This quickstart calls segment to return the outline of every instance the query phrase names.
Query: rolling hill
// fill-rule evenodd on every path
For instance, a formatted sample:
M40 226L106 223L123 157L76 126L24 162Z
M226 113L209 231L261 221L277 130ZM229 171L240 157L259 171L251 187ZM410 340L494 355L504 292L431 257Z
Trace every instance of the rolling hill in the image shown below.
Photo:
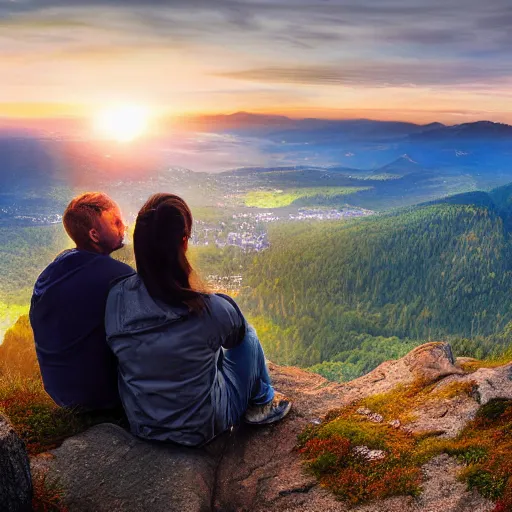
M458 346L465 355L480 356L499 353L511 343L512 309L512 246L510 225L512 185L489 192L465 194L392 213L346 223L332 222L276 226L270 232L270 249L256 256L249 270L248 285L241 295L243 306L259 327L268 356L276 361L307 366L329 360L347 365L344 372L366 372L380 362L423 340L459 338ZM460 339L471 338L471 343Z

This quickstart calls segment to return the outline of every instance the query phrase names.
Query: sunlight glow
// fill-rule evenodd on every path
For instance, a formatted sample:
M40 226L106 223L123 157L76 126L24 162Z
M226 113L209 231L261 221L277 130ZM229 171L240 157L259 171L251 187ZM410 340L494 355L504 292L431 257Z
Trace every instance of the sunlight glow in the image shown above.
M116 140L119 142L129 142L143 135L148 129L150 115L148 109L144 107L132 105L122 105L108 108L100 112L95 119L96 130L105 138Z

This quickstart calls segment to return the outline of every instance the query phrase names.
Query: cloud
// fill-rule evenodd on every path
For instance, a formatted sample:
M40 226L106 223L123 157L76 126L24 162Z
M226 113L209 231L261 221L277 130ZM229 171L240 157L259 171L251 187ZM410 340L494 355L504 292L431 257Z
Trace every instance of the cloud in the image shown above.
M484 67L476 63L411 61L407 62L387 61L381 62L375 61L369 62L348 61L336 65L322 66L316 65L289 67L266 67L221 73L220 75L228 78L257 82L314 85L340 85L356 87L407 87L468 85L473 86L480 84L488 85L505 80L512 76L511 66L488 65Z
M28 93L28 83L50 84L55 96L58 90L80 93L79 80L84 90L98 84L105 90L113 87L131 94L135 83L151 97L153 89L166 89L170 98L178 90L193 93L202 87L213 94L217 90L257 89L268 85L267 99L286 97L297 84L317 86L299 90L308 97L330 97L335 103L336 86L341 85L348 89L381 88L423 88L439 91L455 100L466 91L484 93L497 86L502 99L512 79L512 65L508 64L512 46L512 2L508 0L428 0L257 0L0 0L0 62L5 65L6 86L17 99ZM351 102L350 91L340 95Z
M134 40L138 37L171 44L223 46L252 54L259 51L265 55L273 48L277 65L295 59L315 62L329 59L334 54L393 54L402 56L426 54L434 59L437 55L459 57L478 56L485 52L486 58L500 58L509 54L512 44L512 3L508 0L493 0L489 2L473 0L322 0L315 2L306 0L122 0L0 0L0 24L17 24L50 36L51 32L86 24L92 31L84 37L94 39L91 33L94 28L101 30L114 30L115 34ZM25 37L26 29L18 37Z
M466 33L477 28L490 36L493 30L509 31L512 17L512 6L508 0L493 0L491 4L475 0L431 0L427 3L422 0L322 0L315 2L304 0L209 0L135 0L65 0L0 0L0 16L9 17L22 14L41 14L45 11L59 9L70 13L81 10L116 9L130 12L144 23L149 23L159 27L169 22L173 16L197 21L197 25L202 25L202 16L214 14L234 27L265 31L269 22L296 23L298 37L308 32L311 26L311 34L341 32L348 27L374 31L378 35L381 29L386 30L393 27L407 40L413 42L435 42L436 31L447 42L450 30L455 34L460 31ZM437 27L447 24L448 28L437 31ZM420 28L419 33L414 27Z

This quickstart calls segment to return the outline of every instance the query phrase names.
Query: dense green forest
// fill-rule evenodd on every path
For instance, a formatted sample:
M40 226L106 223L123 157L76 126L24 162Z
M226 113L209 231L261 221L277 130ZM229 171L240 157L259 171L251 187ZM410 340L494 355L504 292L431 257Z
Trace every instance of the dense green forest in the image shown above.
M402 355L414 345L426 340L450 339L459 355L484 357L500 355L511 342L512 298L509 292L512 284L512 248L509 230L509 189L500 189L475 204L471 194L446 201L346 223L333 222L274 225L270 231L271 248L255 256L247 273L246 286L238 299L257 325L268 356L279 362L310 367L328 360L340 365L324 365L325 372L342 373L347 377L366 372L384 360Z

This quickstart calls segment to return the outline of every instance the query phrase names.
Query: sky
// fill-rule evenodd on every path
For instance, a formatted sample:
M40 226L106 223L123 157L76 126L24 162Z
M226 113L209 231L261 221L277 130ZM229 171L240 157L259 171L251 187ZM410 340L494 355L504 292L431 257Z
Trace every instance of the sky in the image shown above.
M25 117L82 116L114 103L146 105L162 116L223 113L241 111L282 114L299 117L398 119L419 122L439 121L453 124L481 119L512 123L512 1L504 0L208 0L0 0L0 59L1 79L0 116Z

